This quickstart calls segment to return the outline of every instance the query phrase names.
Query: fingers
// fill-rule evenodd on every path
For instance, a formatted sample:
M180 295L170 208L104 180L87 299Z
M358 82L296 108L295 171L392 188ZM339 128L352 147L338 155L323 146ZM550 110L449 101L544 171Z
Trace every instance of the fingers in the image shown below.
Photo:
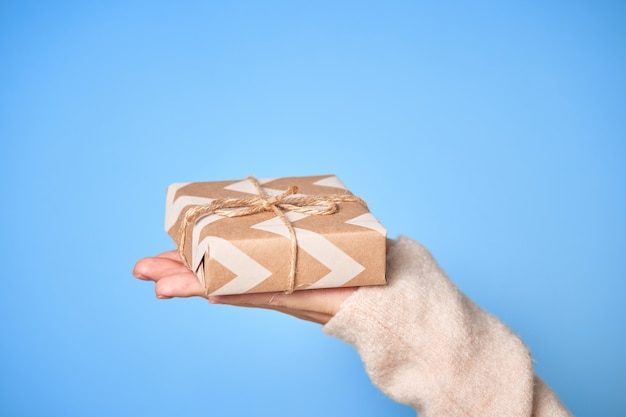
M186 267L180 262L175 259L171 252L167 252L156 257L150 257L142 259L136 263L132 274L139 279L155 281L155 291L157 298L168 299L166 298L200 296L206 298L205 291L195 274Z
M182 263L179 252L175 250L170 250L172 251L168 251L158 254L157 257L161 258L165 258L177 261Z
M140 279L157 281L164 277L186 272L192 272L181 263L166 257L148 257L140 260L136 263L133 272L134 276Z
M176 274L165 277L156 282L155 291L157 298L164 299L179 297L185 298L197 296L206 298L205 290L196 276L190 271L180 274Z

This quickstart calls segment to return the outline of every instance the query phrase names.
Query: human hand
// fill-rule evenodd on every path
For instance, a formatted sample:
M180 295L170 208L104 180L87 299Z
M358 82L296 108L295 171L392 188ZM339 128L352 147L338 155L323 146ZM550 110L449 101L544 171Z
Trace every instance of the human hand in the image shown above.
M245 294L237 295L207 296L203 287L194 273L185 266L176 251L169 251L153 257L143 258L136 263L133 272L134 277L144 280L155 282L155 291L157 298L164 299L179 297L191 297L196 296L207 298L211 304L225 304L237 306L261 308L275 310L305 320L325 324L337 313L342 302L355 291L357 287L349 287L298 291L288 294L281 292Z

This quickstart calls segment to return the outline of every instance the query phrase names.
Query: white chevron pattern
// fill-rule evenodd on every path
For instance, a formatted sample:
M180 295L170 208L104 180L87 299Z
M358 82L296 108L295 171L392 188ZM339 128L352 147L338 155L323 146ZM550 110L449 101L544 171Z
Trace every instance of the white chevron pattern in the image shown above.
M349 220L345 223L351 224L357 226L368 228L374 230L378 232L382 235L386 235L386 230L378 220L370 213L366 213Z
M226 239L213 236L208 236L201 242L201 246L210 248L210 256L236 275L233 279L209 295L221 295L245 293L246 292L272 275L272 273Z
M257 195L259 194L258 191L254 185L250 180L246 179L235 183L225 187L225 189L239 192ZM263 187L263 189L269 196L280 195L283 191ZM265 179L258 179L257 181L262 185L272 181L276 178L267 178Z
M166 206L167 208L165 218L165 230L168 232L178 219L182 211L186 206L195 205L209 204L215 199L193 196L182 196L175 200L174 199L178 190L190 183L175 183L168 187L166 195Z
M222 216L214 214L210 214L206 216L201 218L197 221L195 226L193 230L192 242L196 242L195 249L196 250L192 249L192 258L191 269L195 270L197 269L205 254L208 249L209 241L205 239L201 242L200 239L200 234L205 227L210 224L223 218Z
M347 187L335 176L331 176L314 182L314 185L330 187L343 189L347 191Z
M299 248L307 252L317 260L328 268L330 272L308 288L317 288L338 287L343 285L355 277L366 268L357 262L321 235L308 230L294 227ZM257 224L251 227L256 229L263 230L280 235L286 238L290 238L288 229L279 217L276 217ZM292 223L306 216L298 213L288 213ZM295 214L300 216L293 216Z

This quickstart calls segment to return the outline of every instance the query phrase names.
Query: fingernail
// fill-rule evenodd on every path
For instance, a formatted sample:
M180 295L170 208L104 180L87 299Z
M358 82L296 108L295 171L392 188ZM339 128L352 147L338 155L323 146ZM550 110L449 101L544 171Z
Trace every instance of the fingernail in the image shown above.
M221 300L217 297L213 296L210 296L208 299L209 303L212 304L221 304Z
M132 274L135 278L142 279L144 280L148 279L147 277L136 269L133 269Z

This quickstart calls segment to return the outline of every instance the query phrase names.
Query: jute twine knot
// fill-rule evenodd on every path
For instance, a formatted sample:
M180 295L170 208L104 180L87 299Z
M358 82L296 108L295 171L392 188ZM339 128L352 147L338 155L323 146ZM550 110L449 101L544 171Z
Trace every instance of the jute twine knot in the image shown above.
M246 179L251 181L258 192L257 196L217 199L208 204L194 206L187 210L181 222L178 246L180 256L184 264L191 269L191 265L184 252L189 226L194 224L200 218L212 213L227 217L238 217L272 211L281 219L289 231L290 241L290 267L288 288L284 293L289 294L294 291L296 284L296 273L298 253L297 237L294 228L284 212L291 211L309 215L331 215L339 211L339 203L352 202L360 204L367 207L365 201L360 198L350 194L310 195L297 196L298 186L291 186L281 194L271 197L267 195L261 185L255 177L250 176Z

